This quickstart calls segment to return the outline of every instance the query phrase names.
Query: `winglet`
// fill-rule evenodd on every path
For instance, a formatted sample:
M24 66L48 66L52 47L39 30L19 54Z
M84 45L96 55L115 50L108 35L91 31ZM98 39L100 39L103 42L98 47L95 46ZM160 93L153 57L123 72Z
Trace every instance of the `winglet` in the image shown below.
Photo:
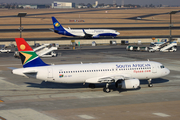
M42 66L46 66L49 64L44 63L39 57L33 50L26 41L22 38L15 38L18 49L21 59L22 64L24 68L27 67L37 67Z
M84 34L86 35L83 37L88 38L90 38L94 35L88 34L86 33L84 29L82 29Z

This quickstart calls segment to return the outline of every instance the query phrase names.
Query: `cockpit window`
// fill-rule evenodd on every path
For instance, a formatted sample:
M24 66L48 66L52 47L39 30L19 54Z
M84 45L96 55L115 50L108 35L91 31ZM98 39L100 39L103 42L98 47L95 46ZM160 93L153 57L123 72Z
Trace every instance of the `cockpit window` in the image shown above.
M162 64L160 67L161 68L165 68Z

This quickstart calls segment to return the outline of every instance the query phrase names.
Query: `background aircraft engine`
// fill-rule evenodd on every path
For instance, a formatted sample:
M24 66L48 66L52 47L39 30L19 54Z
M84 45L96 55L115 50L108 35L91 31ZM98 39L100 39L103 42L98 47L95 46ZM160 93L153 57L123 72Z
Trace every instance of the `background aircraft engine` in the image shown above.
M139 79L131 79L127 80L118 80L116 83L116 87L124 89L135 89L139 87L140 86L140 82Z

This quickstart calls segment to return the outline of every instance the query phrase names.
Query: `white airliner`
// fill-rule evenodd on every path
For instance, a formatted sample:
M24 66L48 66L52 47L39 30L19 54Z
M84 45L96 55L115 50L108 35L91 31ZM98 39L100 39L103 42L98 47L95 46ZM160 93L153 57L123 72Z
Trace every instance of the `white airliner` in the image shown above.
M101 83L106 83L106 85L103 90L108 93L110 90L108 86L112 83L115 83L115 86L119 88L126 89L135 89L139 87L140 85L140 79L148 79L149 85L149 87L152 87L151 81L153 78L157 78L168 75L171 72L160 63L151 61L126 62L122 62L102 63L80 64L75 64L53 65L49 65L43 62L23 38L16 38L16 40L17 46L21 56L21 60L24 68L20 68L12 70L13 75L14 74L23 76L52 82L65 83L90 83L90 87L95 87L94 84Z
M101 36L110 36L114 38L115 37L120 34L120 33L114 30L110 29L76 29L66 28L62 27L62 26L57 20L55 17L52 17L52 19L54 27L54 32L60 34L70 36L75 36L73 37L77 36L87 38L99 38Z

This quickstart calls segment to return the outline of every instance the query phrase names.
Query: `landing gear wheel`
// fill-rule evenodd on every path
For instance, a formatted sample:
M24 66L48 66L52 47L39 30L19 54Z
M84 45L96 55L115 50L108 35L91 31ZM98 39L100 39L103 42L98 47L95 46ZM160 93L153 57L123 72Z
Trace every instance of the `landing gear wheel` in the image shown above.
M148 87L153 87L153 84L151 84L152 79L149 79L148 82Z
M103 88L103 91L107 93L111 92L110 88L109 90L109 85L112 83L106 83L106 87Z
M104 87L103 90L103 91L107 93L111 92L109 88Z
M153 84L148 84L148 87L153 87Z
M95 89L93 88L95 88L95 84L89 84L89 88Z

